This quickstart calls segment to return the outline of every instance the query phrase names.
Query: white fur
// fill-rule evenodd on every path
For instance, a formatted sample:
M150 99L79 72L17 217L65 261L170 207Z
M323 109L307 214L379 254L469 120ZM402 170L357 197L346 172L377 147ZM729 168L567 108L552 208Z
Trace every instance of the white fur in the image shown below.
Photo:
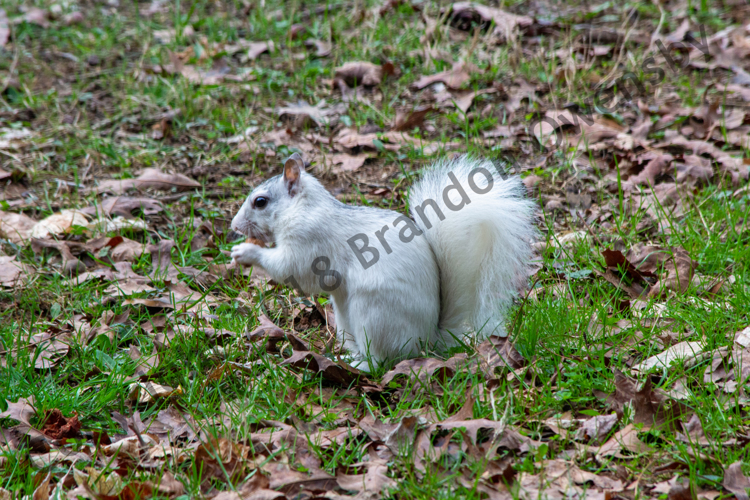
M322 255L330 260L330 269L341 273L341 285L331 292L339 338L353 355L362 369L374 368L387 359L397 359L418 354L422 346L439 349L454 344L453 335L461 337L472 332L485 336L494 333L504 334L504 314L519 286L524 282L535 231L533 224L533 203L523 197L523 185L518 178L501 180L491 162L464 156L453 162L442 161L433 166L411 190L410 201L414 223L424 234L404 243L398 235L407 223L402 220L394 227L401 214L389 210L348 206L338 202L312 175L302 172L292 189L283 175L270 179L253 191L232 222L233 229L273 245L270 249L247 243L236 245L231 254L237 263L261 266L274 280L283 283L292 275L306 294L321 294L320 278L311 269L314 259ZM472 202L457 211L448 210L442 196L450 171L456 175ZM346 240L362 232L369 238L369 246L378 249L381 258L370 267L364 269ZM494 185L488 193L480 195L472 191L467 181L469 173L479 166L494 174ZM425 210L433 227L429 230L414 208L429 198L435 200L446 217L440 222L430 207ZM252 208L252 199L262 195L270 199L265 209ZM389 227L382 235L393 251L387 253L375 233ZM480 190L487 185L481 173L475 177ZM455 191L449 199L455 201Z

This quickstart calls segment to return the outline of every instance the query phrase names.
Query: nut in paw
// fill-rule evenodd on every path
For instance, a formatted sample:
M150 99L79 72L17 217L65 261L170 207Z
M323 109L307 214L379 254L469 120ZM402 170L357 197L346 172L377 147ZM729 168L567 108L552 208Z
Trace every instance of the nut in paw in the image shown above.
M232 248L231 255L232 258L236 263L244 265L253 265L257 262L258 256L258 252L260 251L261 247L252 243L241 243Z

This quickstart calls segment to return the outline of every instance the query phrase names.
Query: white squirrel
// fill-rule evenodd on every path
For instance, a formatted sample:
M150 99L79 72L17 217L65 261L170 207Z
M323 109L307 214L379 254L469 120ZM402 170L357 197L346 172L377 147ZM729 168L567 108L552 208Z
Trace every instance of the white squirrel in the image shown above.
M317 179L305 172L303 159L296 152L285 162L283 173L260 184L252 191L232 221L231 229L267 244L241 243L232 248L231 256L236 263L261 266L276 282L290 284L307 295L329 292L332 299L339 339L352 356L352 365L365 371L374 369L387 360L396 360L419 354L421 348L444 349L469 336L505 335L505 314L518 290L526 284L533 243L537 232L533 222L536 205L525 197L525 188L519 177L505 177L491 161L465 155L453 160L441 160L425 171L421 179L410 189L409 202L412 218L390 210L343 204L331 195Z

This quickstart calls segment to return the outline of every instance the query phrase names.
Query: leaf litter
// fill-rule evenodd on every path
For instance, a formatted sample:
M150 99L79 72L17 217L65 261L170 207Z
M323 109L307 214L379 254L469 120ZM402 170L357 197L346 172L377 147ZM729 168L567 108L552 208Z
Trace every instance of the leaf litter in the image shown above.
M746 204L748 119L736 100L750 101L746 32L733 28L710 35L704 52L690 42L702 29L679 5L667 25L645 14L631 31L621 29L618 6L580 7L589 24L577 24L579 11L540 12L530 5L498 8L466 1L435 9L419 3L388 2L369 12L339 6L351 26L344 32L313 29L308 19L324 13L306 5L289 26L282 12L256 10L285 34L270 41L240 27L231 40L209 39L201 22L151 32L154 42L170 48L127 63L139 85L186 84L198 104L228 96L250 107L253 122L208 129L200 110L174 114L116 111L116 99L94 83L71 114L43 123L16 96L15 65L0 75L0 94L21 109L0 111L0 159L3 311L24 310L24 293L35 297L39 322L16 322L13 343L2 336L0 370L31 369L36 375L57 377L60 384L80 384L84 394L101 391L107 372L124 378L118 412L104 404L96 413L11 391L0 414L0 471L13 453L27 453L31 470L44 469L34 482L33 497L136 498L158 493L174 499L192 488L209 498L398 497L409 478L451 477L451 482L488 498L634 497L715 498L722 490L746 499L749 485L741 460L725 465L719 446L736 454L747 441L743 427L717 427L692 398L707 391L721 407L746 415L746 382L750 367L746 326L684 325L680 305L713 314L742 300L743 270L732 257L717 266L702 248L684 240L685 221L703 226L710 241L744 245L745 221L704 220L705 191L734 202L738 214ZM402 204L398 166L468 144L517 156L527 185L534 187L554 238L543 246L537 283L508 339L492 337L442 359L427 353L373 377L346 365L318 307L288 303L283 287L226 264L227 234L210 229L194 234L196 212L214 222L235 210L247 191L291 151L299 150L336 194L363 193L369 203L386 193ZM672 93L629 96L614 114L576 107L560 89L590 81L612 89L594 70L604 61L619 67L648 42L682 54L685 68L727 69L729 83L707 85L705 94L686 105ZM0 9L0 52L11 54L21 46L19 72L30 73L21 28L42 34L85 21L88 7ZM543 336L535 352L524 337L529 308L565 303L557 318L593 304L602 310L582 322L586 346L551 352ZM354 56L343 48L377 23L394 23L404 15L423 41L404 58L390 45ZM246 388L268 387L267 399L288 402L294 414L222 401L219 413L210 417L193 409L191 392L229 394L237 380ZM89 147L76 161L80 178L42 162L64 151L59 141L90 121L93 136L114 146ZM505 70L538 51L549 39L562 42L559 67L544 78ZM170 353L195 334L207 338L200 351L181 350L181 358L199 356L206 362L186 379L169 376ZM65 65L80 57L59 51L39 56L84 81L107 81L95 57L82 58L89 75ZM601 386L579 400L564 399L577 370L595 365ZM712 473L687 486L672 471L686 468L685 453ZM319 69L307 66L306 92L289 79L313 53L332 80L314 78ZM96 352L98 363L81 374L72 370L82 352ZM170 9L156 1L141 11L158 22ZM232 316L253 317L248 324L229 326L220 320L232 303ZM560 402L545 413L535 403L550 393ZM617 300L603 300L581 283L602 287ZM595 363L594 347L605 348L606 369ZM679 442L696 446L690 452L666 452ZM83 307L70 297L81 293L97 307ZM134 100L144 110L156 107L139 93ZM37 292L49 282L60 283L54 294ZM199 481L189 477L187 466L203 469ZM582 333L571 324L566 343ZM274 379L290 386L273 394ZM118 345L109 355L102 350L105 341ZM509 48L507 62L492 55ZM592 257L581 258L580 246L588 246ZM561 145L570 146L559 169ZM526 408L511 412L510 398ZM57 90L65 98L69 82Z

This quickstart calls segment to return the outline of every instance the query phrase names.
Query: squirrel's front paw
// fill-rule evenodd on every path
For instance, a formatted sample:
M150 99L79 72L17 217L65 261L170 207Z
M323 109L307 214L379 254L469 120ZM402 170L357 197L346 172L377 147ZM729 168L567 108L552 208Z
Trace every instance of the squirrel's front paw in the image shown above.
M253 265L257 263L261 247L252 243L242 243L233 247L231 253L232 260L242 265Z

